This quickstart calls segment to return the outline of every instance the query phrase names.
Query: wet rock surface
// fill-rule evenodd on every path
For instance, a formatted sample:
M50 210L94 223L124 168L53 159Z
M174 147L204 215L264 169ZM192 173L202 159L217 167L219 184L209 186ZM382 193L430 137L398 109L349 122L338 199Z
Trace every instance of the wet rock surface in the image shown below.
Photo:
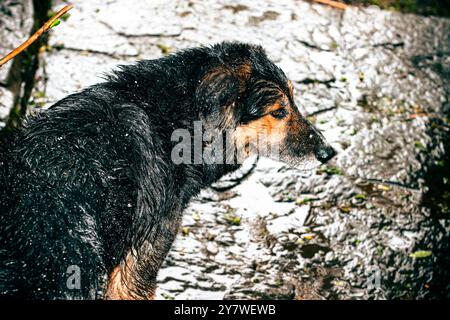
M52 32L47 50L40 55L40 64L31 103L34 107L47 106L68 94L101 80L99 76L121 63L129 63L142 58L157 58L179 49L229 40L261 44L294 83L297 103L339 152L331 164L313 171L301 171L267 159L251 159L240 171L225 178L193 200L185 212L182 229L158 277L159 285L158 297L164 299L331 299L404 299L448 297L450 291L449 258L449 207L448 142L449 138L450 20L382 11L374 7L363 9L350 7L344 11L300 1L288 0L266 3L250 1L153 1L149 3L135 0L127 1L73 1L75 6L69 19Z

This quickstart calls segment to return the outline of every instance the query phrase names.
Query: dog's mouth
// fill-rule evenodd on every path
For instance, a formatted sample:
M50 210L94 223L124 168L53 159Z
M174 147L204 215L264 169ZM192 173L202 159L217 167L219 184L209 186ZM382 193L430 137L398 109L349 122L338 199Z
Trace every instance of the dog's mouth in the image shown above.
M327 163L337 154L334 148L327 144L323 144L314 150L306 153L302 155L292 155L289 150L285 149L281 152L279 160L300 171L311 171L317 169L323 165Z
M296 165L295 168L300 171L311 171L319 168L322 164L321 162L312 157L311 159L305 160Z
M283 157L280 160L284 162L294 169L301 171L311 171L319 168L319 167L324 164L318 160L317 160L315 156L311 155L312 156L296 157L287 156L289 157Z

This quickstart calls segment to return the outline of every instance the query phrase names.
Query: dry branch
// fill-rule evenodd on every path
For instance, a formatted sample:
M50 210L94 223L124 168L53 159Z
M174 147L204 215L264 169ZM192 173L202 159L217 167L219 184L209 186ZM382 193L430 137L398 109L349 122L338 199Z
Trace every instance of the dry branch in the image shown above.
M18 47L11 52L0 60L0 68L7 62L12 59L27 48L43 34L50 29L54 22L61 17L71 9L73 8L73 5L67 5L61 9L40 28L34 34Z
M315 2L330 6L341 10L345 10L347 6L346 4L341 2L330 0L313 0L313 2Z

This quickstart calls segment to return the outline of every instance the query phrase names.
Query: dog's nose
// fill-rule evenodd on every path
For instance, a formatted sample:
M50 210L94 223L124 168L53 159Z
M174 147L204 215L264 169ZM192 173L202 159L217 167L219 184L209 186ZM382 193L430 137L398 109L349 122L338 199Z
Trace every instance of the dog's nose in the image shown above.
M318 148L315 153L316 158L321 162L324 163L328 162L328 161L336 155L336 151L329 145L325 145L325 146Z

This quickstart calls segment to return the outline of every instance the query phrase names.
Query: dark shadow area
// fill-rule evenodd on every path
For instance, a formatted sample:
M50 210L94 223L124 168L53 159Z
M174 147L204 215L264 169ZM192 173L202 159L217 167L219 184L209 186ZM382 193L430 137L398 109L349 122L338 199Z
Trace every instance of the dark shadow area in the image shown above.
M429 232L427 237L418 244L417 249L427 249L431 250L433 254L432 263L432 277L421 275L422 281L418 281L419 290L427 289L429 298L436 298L438 299L449 298L450 294L450 236L448 229L450 218L450 127L449 123L450 117L449 89L450 71L447 66L442 63L443 59L421 59L416 57L412 62L419 67L427 67L440 75L443 80L446 91L446 101L443 103L440 111L441 117L430 118L430 122L428 128L428 134L432 139L432 145L442 144L444 149L444 153L441 157L433 159L424 177L425 183L427 190L422 199L422 206L426 207L429 211L430 215L428 223L424 221L429 227L431 224L433 232ZM416 262L426 268L427 260Z

